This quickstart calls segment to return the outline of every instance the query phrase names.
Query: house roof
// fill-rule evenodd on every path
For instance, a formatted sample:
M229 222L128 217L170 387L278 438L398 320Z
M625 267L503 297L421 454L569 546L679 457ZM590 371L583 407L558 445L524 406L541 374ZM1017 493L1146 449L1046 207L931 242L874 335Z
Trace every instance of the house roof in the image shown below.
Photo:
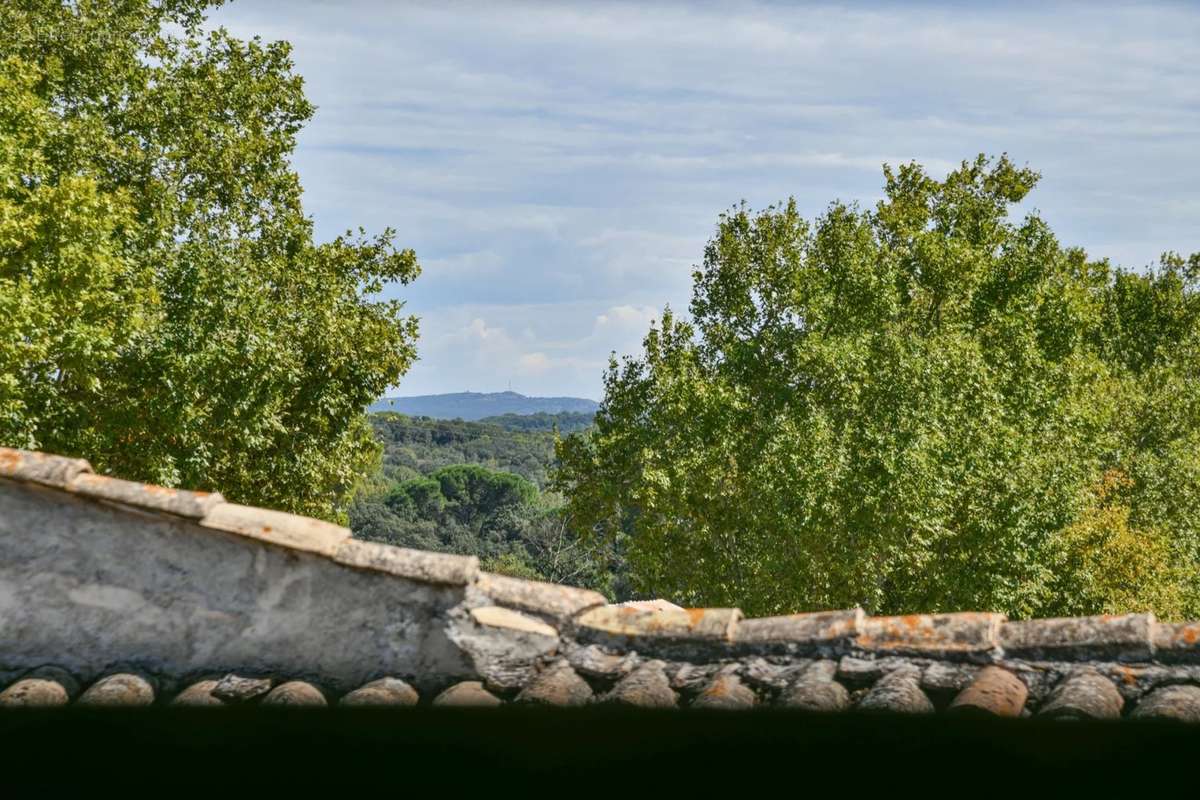
M1200 721L1200 623L1163 623L1150 614L1019 620L986 611L870 617L859 608L749 619L737 608L684 609L662 600L610 605L596 592L487 573L473 557L418 551L356 540L347 529L314 519L226 502L219 494L176 490L94 474L87 461L0 447L0 592L23 600L0 607L0 705L122 704L467 705L608 703L650 707L747 708L777 706L817 711L863 711L1109 719L1145 717ZM316 633L297 627L295 647L285 631L265 653L232 645L258 646L293 614L332 614L340 588L370 578L367 597L387 595L378 612L353 621L365 638L342 638L336 619ZM204 594L208 569L235 570L236 597ZM94 553L134 537L143 559L96 562ZM303 606L280 598L303 581ZM226 549L208 560L207 541Z

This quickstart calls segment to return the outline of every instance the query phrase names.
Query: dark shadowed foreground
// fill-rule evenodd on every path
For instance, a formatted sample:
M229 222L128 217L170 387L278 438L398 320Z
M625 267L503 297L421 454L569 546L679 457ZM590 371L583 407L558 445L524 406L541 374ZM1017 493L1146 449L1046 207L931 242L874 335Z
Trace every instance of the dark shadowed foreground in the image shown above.
M375 786L403 796L463 797L467 792L520 792L521 796L572 795L640 796L646 792L745 792L777 786L787 794L882 792L898 798L916 790L923 796L1028 796L1094 793L1096 797L1188 784L1200 743L1200 728L1166 723L1114 723L857 715L818 715L766 710L749 713L583 709L512 708L495 711L480 709L189 709L10 711L0 714L3 784L6 788L119 786L136 794L160 793L166 786L238 793L247 789L344 791Z

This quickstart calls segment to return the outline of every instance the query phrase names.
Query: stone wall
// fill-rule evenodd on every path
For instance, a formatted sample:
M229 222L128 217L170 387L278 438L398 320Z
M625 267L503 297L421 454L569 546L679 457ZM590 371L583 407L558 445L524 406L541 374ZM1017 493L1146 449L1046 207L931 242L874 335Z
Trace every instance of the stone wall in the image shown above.
M658 707L745 708L770 704L814 711L952 712L1063 717L1163 716L1200 721L1200 624L1164 624L1149 614L1011 622L996 613L973 613L872 617L857 609L746 620L738 609L612 606L594 592L480 572L475 558L421 552L353 540L345 528L297 516L227 503L219 495L170 490L94 475L84 461L0 448L0 688L0 705L69 702L285 703L488 704L523 702L570 705L598 702Z

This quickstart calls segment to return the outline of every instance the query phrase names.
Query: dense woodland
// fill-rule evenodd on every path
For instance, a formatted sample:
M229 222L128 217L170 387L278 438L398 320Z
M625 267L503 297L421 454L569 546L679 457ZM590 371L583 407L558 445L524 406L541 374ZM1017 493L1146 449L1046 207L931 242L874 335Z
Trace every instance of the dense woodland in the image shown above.
M555 429L578 430L590 423L591 415L571 413L497 417L494 422L470 422L413 417L389 412L371 415L371 424L383 448L382 466L358 491L350 509L350 525L356 536L395 545L478 556L486 569L523 577L554 581L597 589L613 597L627 597L629 587L615 542L584 543L566 516L562 496L543 490L554 461Z
M543 488L547 482L548 470L554 459L555 428L560 422L564 433L585 429L591 422L591 415L575 414L541 414L525 417L510 415L474 422L405 416L392 411L370 415L371 424L377 439L383 447L383 472L390 480L402 480L427 474L436 468L461 464L476 464L495 470L514 473Z
M554 414L539 412L532 414L507 414L483 418L480 422L497 425L508 430L519 431L557 431L564 435L587 430L594 422L595 413L571 412L562 412Z

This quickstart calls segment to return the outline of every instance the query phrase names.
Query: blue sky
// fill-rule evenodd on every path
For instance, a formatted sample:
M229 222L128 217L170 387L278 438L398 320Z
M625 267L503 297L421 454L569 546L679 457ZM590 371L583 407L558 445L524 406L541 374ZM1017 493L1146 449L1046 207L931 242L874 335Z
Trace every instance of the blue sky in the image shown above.
M353 227L396 228L400 245L415 248L425 272L413 285L389 290L423 319L419 360L395 394L503 390L599 398L608 353L635 353L650 322L666 303L683 312L690 296L691 275L720 212L743 199L756 209L795 196L805 216L816 216L833 198L872 203L880 196L881 164L917 160L939 174L980 152L1004 153L1043 172L1043 181L1025 204L1045 216L1062 240L1129 266L1145 266L1165 250L1200 251L1200 4L854 4L843 7L795 3L443 3L235 0L210 18L239 35L288 40L318 114L300 136L295 159L320 239Z

